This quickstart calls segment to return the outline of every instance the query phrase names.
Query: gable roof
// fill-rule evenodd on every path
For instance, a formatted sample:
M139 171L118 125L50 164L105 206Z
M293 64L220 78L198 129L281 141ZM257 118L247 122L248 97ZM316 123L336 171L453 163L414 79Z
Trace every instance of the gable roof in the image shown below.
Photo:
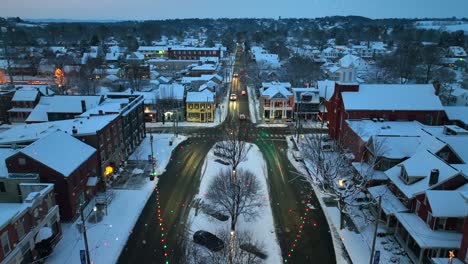
M398 165L388 169L385 173L394 184L407 198L411 198L444 182L454 177L460 173L449 165L428 151L420 151L408 159L402 162ZM417 176L422 178L412 183L408 184L400 178L401 172L401 166L403 166L409 176ZM431 186L429 184L429 176L432 169L439 169L439 175L438 182Z
M158 97L158 99L168 99L183 100L184 95L185 91L185 87L180 84L174 83L172 84L163 84L159 85L159 88L157 93Z
M66 133L62 131L58 130L42 138L20 150L20 152L41 163L48 167L53 169L66 177L70 175L74 171L84 162L90 158L97 150Z
M186 102L202 102L214 103L214 94L208 90L205 90L201 92L188 92L187 95Z
M343 102L346 110L407 110L420 111L427 110L440 111L444 110L439 97L435 95L435 90L433 84L367 84L365 85L360 85L358 92L342 92Z
M431 210L433 217L454 217L463 218L468 217L468 201L464 199L460 191L454 190L430 190L426 192L426 196L431 208Z
M33 110L26 120L26 122L41 122L48 121L48 113L74 113L79 114L83 113L82 105L82 101L86 102L85 103L86 109L90 109L98 106L102 99L102 96L80 96L58 95L47 97L41 97L39 102Z
M280 94L285 97L291 96L293 95L290 91L286 89L284 85L279 84L277 85L271 85L266 89L261 92L261 96L266 96L270 98L272 98L276 96L278 94Z

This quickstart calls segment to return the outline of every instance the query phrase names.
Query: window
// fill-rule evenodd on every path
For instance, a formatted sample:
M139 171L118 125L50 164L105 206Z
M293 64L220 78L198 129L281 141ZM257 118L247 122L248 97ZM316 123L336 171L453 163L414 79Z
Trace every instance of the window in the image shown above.
M447 220L446 218L437 218L437 221L435 223L435 228L433 229L438 230L445 230L445 228Z
M199 108L199 104L197 103L198 104L194 104L196 110L197 109Z
M16 228L16 230L20 241L24 236L25 234L24 225L24 219L20 219L17 223Z
M419 212L420 206L420 201L418 200L416 200L415 213L417 214Z
M430 213L429 211L426 219L426 222L429 227L431 227L432 217L431 211Z
M0 182L0 192L6 192L6 187L4 182Z
M9 239L8 232L4 232L6 233L3 233L0 239L0 243L1 243L4 254L5 255L7 255L11 250Z
M26 159L24 158L18 158L18 164L21 165L26 165Z
M193 104L188 104L188 108L190 109L193 109Z

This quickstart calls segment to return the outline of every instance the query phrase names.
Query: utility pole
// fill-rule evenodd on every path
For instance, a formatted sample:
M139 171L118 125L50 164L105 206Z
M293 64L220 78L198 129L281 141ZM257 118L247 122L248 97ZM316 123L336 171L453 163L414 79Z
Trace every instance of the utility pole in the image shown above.
M91 264L89 253L88 240L86 231L85 218L83 214L84 207L81 203L80 206L80 213L83 229L83 234L85 246L85 251L87 264Z
M373 264L374 260L375 248L377 234L379 221L380 221L380 217L382 208L381 205L382 199L382 195L379 196L378 208L378 212L375 224L371 251L370 262L368 263Z

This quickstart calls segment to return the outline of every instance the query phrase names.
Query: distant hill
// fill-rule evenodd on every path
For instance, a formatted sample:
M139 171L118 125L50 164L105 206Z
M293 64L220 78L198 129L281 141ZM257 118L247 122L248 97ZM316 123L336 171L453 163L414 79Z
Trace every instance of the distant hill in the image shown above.
M124 21L125 20L118 20L108 19L98 20L88 19L90 20L82 19L84 20L78 19L29 19L27 18L23 20L26 21L37 23L84 23L112 23Z

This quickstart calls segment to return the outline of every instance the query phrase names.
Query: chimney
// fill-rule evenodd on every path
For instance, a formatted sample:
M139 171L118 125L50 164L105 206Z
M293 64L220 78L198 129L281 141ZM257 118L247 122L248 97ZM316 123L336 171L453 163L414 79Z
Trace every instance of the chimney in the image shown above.
M72 134L74 135L78 133L76 132L78 132L76 127L74 125L72 129Z
M432 169L430 174L429 185L430 186L431 186L437 183L439 178L439 170L437 169Z
M103 110L99 110L98 113L99 115L103 115Z
M439 96L440 91L441 89L441 85L439 81L437 80L433 82L433 84L435 91L435 95L438 96Z
M85 111L86 113L87 108L86 110L86 104L85 100L81 100L81 106L83 114Z

